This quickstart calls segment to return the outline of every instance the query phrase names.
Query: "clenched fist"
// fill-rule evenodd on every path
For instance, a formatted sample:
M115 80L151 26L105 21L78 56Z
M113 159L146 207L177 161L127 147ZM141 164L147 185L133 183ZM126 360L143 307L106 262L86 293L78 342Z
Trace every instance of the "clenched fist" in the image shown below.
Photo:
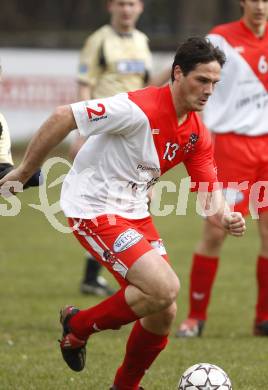
M222 222L224 229L228 231L229 234L235 236L239 237L244 235L246 228L245 220L240 212L232 212L228 215L223 216Z

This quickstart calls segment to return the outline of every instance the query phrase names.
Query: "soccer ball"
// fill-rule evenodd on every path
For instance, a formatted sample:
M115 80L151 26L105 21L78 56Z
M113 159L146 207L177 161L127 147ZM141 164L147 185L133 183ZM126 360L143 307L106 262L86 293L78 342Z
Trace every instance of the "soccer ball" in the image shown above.
M180 379L178 386L178 390L232 390L231 382L229 378L225 372L219 367L215 365L207 363L200 363L192 366L185 371Z

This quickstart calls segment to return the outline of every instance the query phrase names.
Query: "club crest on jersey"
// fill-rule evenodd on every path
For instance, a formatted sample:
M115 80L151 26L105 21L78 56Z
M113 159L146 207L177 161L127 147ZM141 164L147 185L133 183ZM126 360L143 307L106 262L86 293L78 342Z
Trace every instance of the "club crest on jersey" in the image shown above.
M189 138L188 142L184 145L182 149L183 149L184 153L187 153L194 150L195 146L195 145L197 142L199 138L198 134L192 133Z
M94 108L92 107L86 107L86 109L90 122L93 122L98 121L102 119L106 119L107 117L107 115L105 115L106 111L104 104L100 103L98 103Z
M110 250L105 250L103 253L102 257L103 261L108 262L111 264L114 264L115 263L117 259L116 258Z
M143 235L139 233L134 229L130 228L118 236L114 243L113 247L113 251L117 253L125 250L129 248L134 245L142 239Z

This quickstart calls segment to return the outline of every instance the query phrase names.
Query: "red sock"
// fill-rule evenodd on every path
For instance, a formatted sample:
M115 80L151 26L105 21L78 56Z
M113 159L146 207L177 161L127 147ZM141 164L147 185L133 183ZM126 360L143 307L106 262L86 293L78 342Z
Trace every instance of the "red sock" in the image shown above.
M99 304L86 310L82 310L72 317L69 323L71 329L77 337L84 339L88 338L93 333L107 329L118 329L122 326L136 320L140 317L132 311L125 299L125 288L120 290L112 296L103 301Z
M146 371L151 365L158 355L165 347L169 338L165 335L157 335L148 331L142 327L140 321L136 321L128 340L127 344L125 357L122 365L117 371L114 383L117 390L138 390L139 384Z
M268 259L261 256L259 256L257 262L257 275L258 295L256 309L256 323L268 320Z
M212 288L218 267L219 259L216 257L210 257L198 254L194 254L193 259L191 275L190 284L190 309L188 317L197 319L202 320L206 320L207 316L207 310L210 298Z

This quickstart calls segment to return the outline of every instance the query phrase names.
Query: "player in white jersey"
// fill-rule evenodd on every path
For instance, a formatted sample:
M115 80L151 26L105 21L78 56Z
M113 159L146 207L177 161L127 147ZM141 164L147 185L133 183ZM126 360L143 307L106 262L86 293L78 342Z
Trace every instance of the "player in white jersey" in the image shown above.
M0 112L0 179L2 178L14 168L14 165L12 157L11 148L11 142L9 130L7 123L3 115ZM28 181L24 186L25 189L31 186L39 186L40 170L38 170ZM0 83L2 79L2 69L0 63Z
M148 44L148 37L143 33L135 28L136 23L143 10L144 5L142 0L108 0L107 7L110 14L110 24L104 26L100 28L88 37L82 50L80 55L80 59L78 77L78 100L85 100L106 97L114 95L118 93L135 90L143 87L147 84L161 85L169 79L170 74L170 70L166 71L156 76L152 76L152 56ZM86 266L84 276L80 286L81 292L98 295L109 295L113 292L103 277L99 276L101 266L90 253L86 260ZM73 159L79 149L85 141L85 137L77 136L71 148L71 156Z
M268 32L267 24L268 10L268 0L245 0L240 2L243 14L242 19L234 22L217 26L210 32L208 36L212 43L220 47L225 53L227 57L227 63L222 72L222 81L217 87L212 98L206 107L203 118L206 125L212 132L214 139L215 158L218 170L218 178L224 185L228 202L236 211L240 211L244 216L248 214L250 206L251 213L257 220L261 245L257 259L257 279L258 291L254 327L254 334L268 336L268 155L267 151L268 137ZM223 231L205 221L203 233L193 258L190 285L190 306L188 317L180 326L177 332L178 336L187 337L201 335L202 329L207 318L207 311L212 288L218 267L220 252L226 236Z
M85 367L86 343L91 336L106 329L118 329L123 325L136 321L127 343L125 358L114 379L112 390L138 390L143 376L166 345L171 326L176 314L176 301L180 283L167 258L164 246L148 212L147 191L167 171L183 161L194 184L192 188L198 190L205 211L214 206L215 214L208 216L208 220L235 236L243 236L245 229L245 222L240 213L230 211L218 186L210 134L195 111L202 111L220 77L220 72L225 60L223 53L204 38L191 38L178 48L172 68L171 84L160 88L150 87L132 92L119 94L114 97L81 102L59 108L42 126L31 142L21 165L0 182L0 188L8 180L17 180L24 182L47 155L51 149L77 127L81 134L89 138L97 134L93 142L86 141L78 153L70 170L64 181L61 196L61 205L79 242L97 258L114 276L122 287L117 293L93 307L83 310L68 306L61 311L61 323L63 327L63 336L60 345L63 358L71 369L79 371Z

